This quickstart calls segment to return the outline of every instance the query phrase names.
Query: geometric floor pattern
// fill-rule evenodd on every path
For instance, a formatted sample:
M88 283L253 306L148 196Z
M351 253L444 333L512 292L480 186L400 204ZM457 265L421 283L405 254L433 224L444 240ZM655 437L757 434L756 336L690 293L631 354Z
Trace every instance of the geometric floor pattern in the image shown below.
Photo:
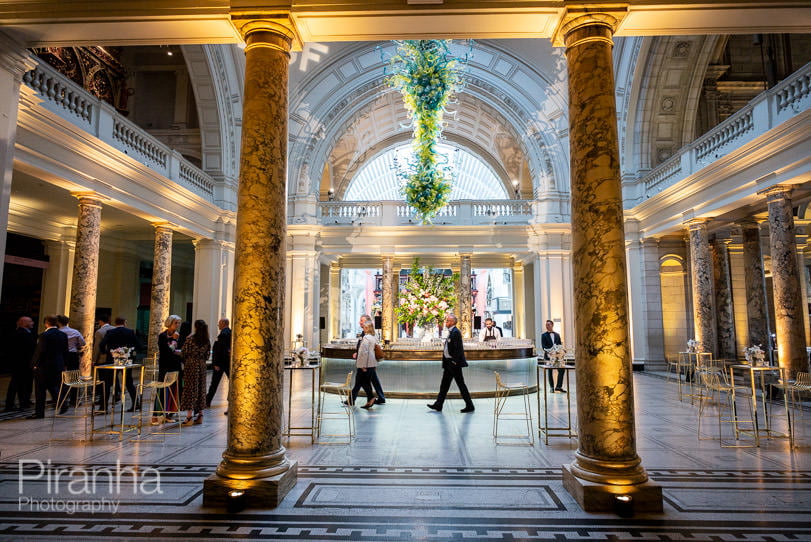
M492 434L492 401L478 400L474 414L460 414L461 401L450 401L442 414L426 410L425 401L396 399L357 414L357 437L351 445L311 445L308 438L293 437L287 444L287 455L299 463L297 484L277 509L250 509L233 514L202 506L202 482L215 469L225 445L225 389L221 389L203 424L160 440L102 437L83 442L82 420L57 419L51 432L51 419L29 420L14 412L0 415L0 540L223 539L278 540L556 540L811 541L811 412L798 421L796 447L792 450L785 439L764 440L760 448L720 448L713 408L702 424L702 440L696 436L697 407L678 400L675 383L651 374L635 373L637 449L650 478L663 487L664 513L621 518L616 515L583 513L562 486L561 465L571 462L577 439L555 438L529 446L494 445ZM299 425L309 420L309 390L295 389L292 422ZM550 396L549 412L558 422L565 413L565 395ZM774 403L774 420L780 430L781 405ZM94 491L88 490L90 473L98 474Z

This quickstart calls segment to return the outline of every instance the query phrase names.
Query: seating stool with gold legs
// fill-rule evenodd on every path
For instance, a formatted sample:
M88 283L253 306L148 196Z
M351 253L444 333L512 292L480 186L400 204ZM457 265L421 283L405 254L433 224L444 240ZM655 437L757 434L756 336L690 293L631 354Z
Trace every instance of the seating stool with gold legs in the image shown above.
M102 397L105 397L104 382L100 380L94 382L92 377L83 378L80 370L67 370L62 372L62 381L56 402L54 414L52 421L51 434L53 434L55 420L57 417L66 418L84 418L85 422L85 438L88 437L90 427L88 423L88 419L90 415L88 408L94 408L94 397L90 396L89 390L93 390L96 385L102 385ZM63 406L70 396L72 390L77 390L76 401L73 415L63 414L59 413ZM80 415L74 414L81 407L85 410L84 414Z
M698 409L697 436L701 441L701 423L707 403L715 397L717 411L719 446L724 447L754 447L754 441L750 444L738 444L741 432L738 427L738 423L752 423L751 421L739 420L734 390L734 383L729 381L725 373L711 370L700 370L697 375L700 380L701 387L698 394ZM722 428L724 423L732 425L736 444L725 444ZM725 402L730 412L730 417L724 418L722 411Z
M797 372L795 381L790 381L783 379L777 383L773 383L772 387L782 390L784 394L784 401L786 410L787 422L789 425L792 447L796 436L796 426L797 416L796 412L799 412L800 418L802 418L802 402L798 400L799 396L804 393L811 394L811 373L805 372Z
M353 409L351 395L351 381L353 372L349 370L345 382L340 383L330 382L322 382L319 388L319 397L318 412L315 432L316 443L323 444L342 444L345 442L337 442L329 440L325 441L319 440L323 437L344 437L347 439L345 443L350 444L355 435L355 426ZM342 419L346 418L348 425L348 433L322 433L324 419ZM342 407L340 411L329 411L325 410L326 396L328 394L336 397Z
M499 372L494 372L496 384L496 390L494 402L493 427L493 436L496 444L534 445L534 433L533 429L528 385L521 383L510 385L504 383ZM505 435L499 434L499 420L526 421L527 433ZM523 405L523 411L506 412L505 409L508 398L513 395L520 395ZM500 439L511 439L508 443Z
M179 398L175 392L179 376L178 370L165 373L163 381L155 380L139 385L138 394L140 398L142 407L141 416L145 413L150 419L150 425L164 427L160 434L180 434L181 430ZM174 413L176 423L166 422L166 416ZM147 389L154 391L148 401L143 396ZM167 403L175 404L175 410L167 410ZM176 430L165 430L168 425L176 425ZM158 419L156 424L152 418Z

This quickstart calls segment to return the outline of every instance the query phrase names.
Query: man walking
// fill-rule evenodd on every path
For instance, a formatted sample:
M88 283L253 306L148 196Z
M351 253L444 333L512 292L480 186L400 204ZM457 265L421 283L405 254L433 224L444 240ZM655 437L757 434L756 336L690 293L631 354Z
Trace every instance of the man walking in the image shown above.
M207 393L206 402L206 406L210 407L224 373L230 380L231 335L231 331L229 326L230 322L227 318L221 318L218 323L218 327L220 331L212 347L212 356L213 372L211 382Z
M57 328L58 321L56 315L47 315L44 320L46 329L38 339L35 351L31 361L31 366L36 380L35 407L35 413L28 417L32 419L44 418L46 397L46 391L50 394L53 400L57 400L64 364L64 359L68 349L68 343L67 336ZM60 415L67 411L68 405L64 404L60 411Z
M474 412L475 408L464 380L461 368L468 366L464 352L462 335L457 326L457 317L453 315L447 315L445 321L445 325L449 332L445 342L442 361L443 374L438 395L434 403L426 405L431 409L439 412L442 411L443 405L452 380L456 382L465 403L465 408L461 409L462 413Z
M31 361L36 347L37 337L33 330L34 322L29 316L23 316L18 319L15 332L11 339L9 355L11 363L11 377L6 398L5 411L12 411L15 407L15 396L19 398L19 410L30 408L33 377L31 366Z
M556 345L562 345L561 339L559 334L553 330L554 323L550 320L546 320L546 332L541 335L541 344L544 351L544 359L549 360L549 354L545 351L551 349ZM558 392L566 393L562 386L565 373L565 369L557 369L557 379L556 384L553 378L553 369L547 369L550 389L552 393Z

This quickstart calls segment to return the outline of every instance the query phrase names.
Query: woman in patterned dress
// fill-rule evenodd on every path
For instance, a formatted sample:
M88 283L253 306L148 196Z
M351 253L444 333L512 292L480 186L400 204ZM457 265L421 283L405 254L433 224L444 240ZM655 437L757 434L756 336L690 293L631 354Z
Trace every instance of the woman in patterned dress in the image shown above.
M184 385L182 393L181 408L187 410L187 416L182 425L186 426L194 424L201 424L203 420L203 412L206 401L206 363L210 353L211 346L207 324L202 320L195 320L194 325L194 333L187 338L183 345L182 350Z

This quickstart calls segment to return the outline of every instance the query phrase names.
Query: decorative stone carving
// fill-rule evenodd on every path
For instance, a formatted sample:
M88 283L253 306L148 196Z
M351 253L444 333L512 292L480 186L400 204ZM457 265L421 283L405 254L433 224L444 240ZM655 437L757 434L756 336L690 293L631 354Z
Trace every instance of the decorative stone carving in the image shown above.
M706 221L699 219L688 221L688 229L691 263L691 271L693 310L693 314L695 329L695 338L699 344L700 351L712 353L715 358L717 348L715 326L715 309L712 261L710 255L707 232Z

